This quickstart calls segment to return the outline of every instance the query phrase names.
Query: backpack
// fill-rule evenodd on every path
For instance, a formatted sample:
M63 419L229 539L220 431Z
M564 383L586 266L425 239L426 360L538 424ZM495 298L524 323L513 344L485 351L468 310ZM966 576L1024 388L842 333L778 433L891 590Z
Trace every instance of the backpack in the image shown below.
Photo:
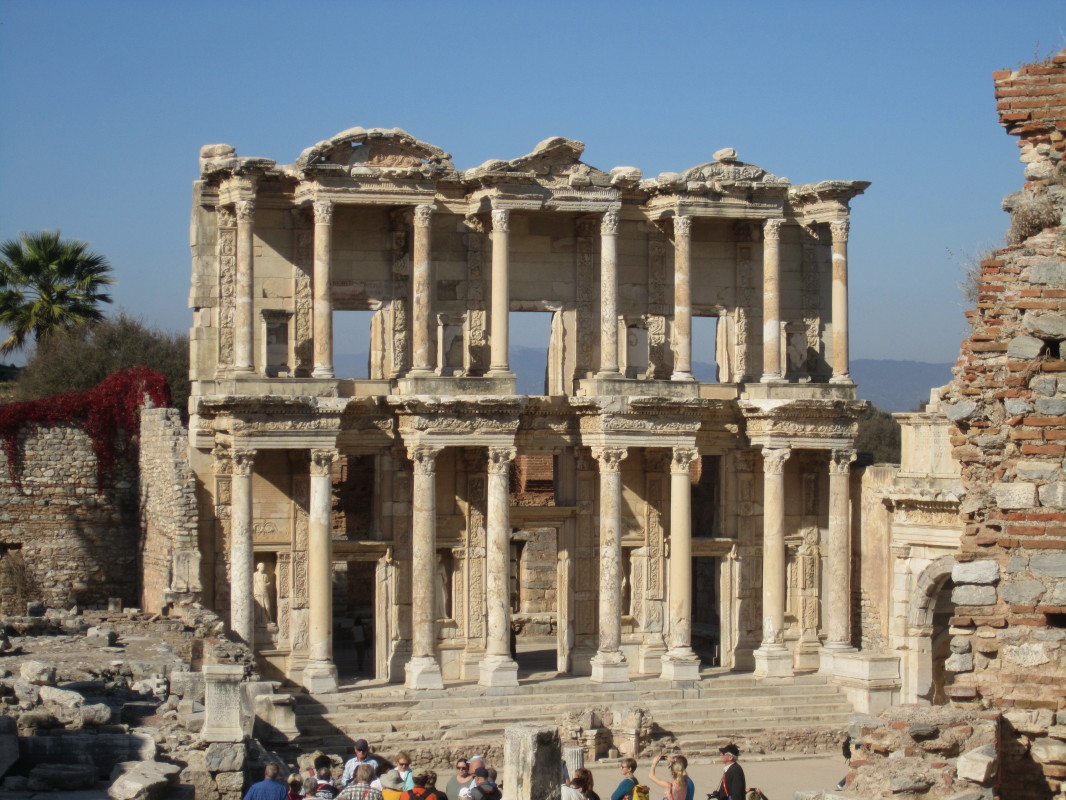
M630 800L650 800L650 791L648 785L637 784L634 788L630 796Z

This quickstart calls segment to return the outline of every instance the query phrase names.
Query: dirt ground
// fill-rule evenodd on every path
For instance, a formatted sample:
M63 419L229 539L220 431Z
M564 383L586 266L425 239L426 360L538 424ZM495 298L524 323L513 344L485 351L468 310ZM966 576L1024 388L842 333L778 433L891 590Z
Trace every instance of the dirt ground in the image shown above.
M839 755L806 756L802 755L789 756L783 755L770 760L740 759L747 781L748 788L757 787L771 800L791 800L796 790L831 790L847 771L843 758ZM706 795L717 787L721 779L722 765L718 763L689 763L689 774L695 784L694 800L705 800ZM620 780L618 765L600 761L590 767L593 773L596 791L603 800L608 800ZM648 758L638 761L637 778L651 788L651 798L657 800L663 796L662 790L648 781L647 776L651 763ZM664 777L666 772L662 763L657 771L657 776Z

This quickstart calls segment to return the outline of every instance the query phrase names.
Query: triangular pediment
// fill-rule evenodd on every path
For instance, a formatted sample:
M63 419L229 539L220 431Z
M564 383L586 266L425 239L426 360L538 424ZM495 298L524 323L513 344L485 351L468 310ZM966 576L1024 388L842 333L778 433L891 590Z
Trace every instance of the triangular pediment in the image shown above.
M327 166L362 169L383 170L418 170L428 168L434 170L453 170L450 154L428 143L418 140L400 128L387 129L355 127L341 132L304 150L293 165L299 169L312 169L317 166Z

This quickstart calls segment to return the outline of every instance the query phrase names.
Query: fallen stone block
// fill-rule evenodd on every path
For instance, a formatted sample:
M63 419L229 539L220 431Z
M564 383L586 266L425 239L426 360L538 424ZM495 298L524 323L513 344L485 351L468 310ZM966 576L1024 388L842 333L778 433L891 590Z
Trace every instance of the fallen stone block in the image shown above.
M68 764L46 763L37 765L30 770L28 777L28 790L33 791L69 791L94 788L98 779L96 766L85 764Z
M129 762L117 765L112 775L113 781L108 790L108 796L114 800L156 800L164 795L181 769L178 765L152 761L154 762ZM116 777L115 773L124 767L129 767Z
M89 628L85 636L86 643L92 646L99 647L110 647L116 644L118 637L113 630L106 628L93 626Z
M994 744L989 744L963 753L958 759L957 766L957 773L959 777L975 783L984 784L995 774L997 763L997 756Z
M72 691L49 686L41 686L39 697L42 702L54 704L64 708L71 709L81 707L84 703L84 697L79 693Z
M1040 763L1051 764L1066 764L1066 742L1050 738L1042 738L1034 741L1031 746L1030 752L1033 758Z
M54 684L56 671L54 666L44 662L33 660L27 660L22 663L20 667L20 675L22 679L28 683L36 685L47 685Z
M81 709L81 720L83 726L100 726L110 724L113 716L113 712L110 706L105 703L85 704Z
M207 746L205 754L205 768L212 772L238 772L243 770L246 758L246 750L243 743L213 743Z

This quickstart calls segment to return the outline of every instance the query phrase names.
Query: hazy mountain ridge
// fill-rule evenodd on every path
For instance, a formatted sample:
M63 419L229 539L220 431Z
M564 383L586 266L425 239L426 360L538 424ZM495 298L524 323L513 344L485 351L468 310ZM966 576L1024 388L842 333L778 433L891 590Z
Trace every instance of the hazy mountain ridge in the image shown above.
M952 364L882 359L856 359L851 362L852 375L857 385L857 397L868 400L880 410L896 413L915 410L928 399L930 389L944 385L950 381ZM516 391L520 394L543 394L547 360L545 350L538 348L512 347L510 353L511 369L517 374ZM338 375L348 377L367 375L367 354L335 356L335 370ZM693 364L697 377L707 381L714 373L714 366L704 363Z

